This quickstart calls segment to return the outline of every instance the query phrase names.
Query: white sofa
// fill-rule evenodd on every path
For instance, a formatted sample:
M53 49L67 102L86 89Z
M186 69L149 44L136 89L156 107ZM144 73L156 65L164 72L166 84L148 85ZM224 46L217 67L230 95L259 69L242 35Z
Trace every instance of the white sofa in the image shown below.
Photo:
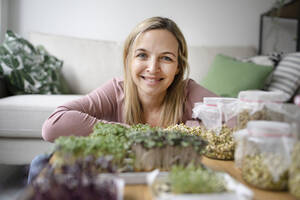
M117 42L109 41L100 41L88 39L77 38L39 33L31 33L29 40L35 45L43 45L49 53L64 61L62 72L71 90L72 95L20 95L4 97L0 98L0 164L12 164L16 165L25 164L29 164L35 156L46 152L50 152L53 144L42 140L41 133L41 128L44 121L58 105L70 100L80 97L96 88L113 77L122 75L123 71L122 62L122 44ZM241 46L223 46L219 47L207 46L189 46L190 77L199 82L205 75L208 71L210 65L216 54L221 53L229 56L242 57L248 57L256 54L255 48L249 46L245 47Z

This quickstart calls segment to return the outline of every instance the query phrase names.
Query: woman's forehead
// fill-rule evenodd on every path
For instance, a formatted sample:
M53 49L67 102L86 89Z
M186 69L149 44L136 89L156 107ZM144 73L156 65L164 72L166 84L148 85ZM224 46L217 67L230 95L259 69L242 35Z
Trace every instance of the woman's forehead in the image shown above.
M177 55L178 51L178 42L176 38L172 33L167 30L163 29L156 29L154 30L150 30L142 33L137 36L133 45L133 51L135 51L139 49L143 49L147 51L160 52L171 52Z

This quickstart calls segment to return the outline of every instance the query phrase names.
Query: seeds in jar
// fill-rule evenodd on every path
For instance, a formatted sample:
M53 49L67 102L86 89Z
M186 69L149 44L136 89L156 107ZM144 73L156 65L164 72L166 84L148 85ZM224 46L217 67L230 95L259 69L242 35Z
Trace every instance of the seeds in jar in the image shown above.
M292 157L292 161L291 165L289 169L289 180L288 184L290 193L299 199L300 199L300 156L299 158L300 152L300 141L298 141L295 145L293 150Z
M287 189L288 179L288 170L282 170L281 167L282 159L280 156L270 153L268 154L260 154L248 155L244 156L242 166L242 176L244 180L250 184L262 189L277 190L285 190ZM283 172L279 174L278 180L277 181L275 177L274 179L274 174L264 162L265 159L271 159L273 160L272 164L272 168Z
M176 125L166 128L169 130L182 130L189 133L190 134L194 135L198 135L200 136L207 141L208 141L208 145L206 147L204 155L210 158L216 159L227 160L232 160L234 159L234 155L235 143L233 139L233 128L230 128L225 125L223 125L219 134L220 135L216 135L216 133L212 130L208 130L204 127L199 126L197 127L189 127L183 124Z
M242 129L246 128L248 122L252 120L268 120L267 116L267 112L265 107L261 110L259 110L257 111L252 114L250 114L250 110L246 109L245 109L238 114L237 121L237 127L238 129Z

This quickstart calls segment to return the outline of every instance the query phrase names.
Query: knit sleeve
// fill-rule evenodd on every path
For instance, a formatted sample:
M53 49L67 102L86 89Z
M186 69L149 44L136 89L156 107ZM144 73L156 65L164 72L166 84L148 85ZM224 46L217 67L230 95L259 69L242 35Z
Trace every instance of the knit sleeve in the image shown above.
M57 137L62 136L74 135L79 136L87 136L93 131L93 127L96 123L101 121L109 123L122 123L122 99L124 95L123 88L118 79L113 79L107 83L81 98L68 102L58 107L43 124L42 133L43 138L48 141L54 141Z

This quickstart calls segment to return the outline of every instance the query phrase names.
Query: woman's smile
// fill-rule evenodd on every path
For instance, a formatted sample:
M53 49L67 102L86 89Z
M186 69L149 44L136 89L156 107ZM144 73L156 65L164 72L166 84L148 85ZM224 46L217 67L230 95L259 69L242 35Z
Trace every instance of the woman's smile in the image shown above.
M165 79L158 77L154 77L144 76L142 75L141 77L144 81L145 79L146 84L151 85L149 86L153 86L158 84L163 80Z

